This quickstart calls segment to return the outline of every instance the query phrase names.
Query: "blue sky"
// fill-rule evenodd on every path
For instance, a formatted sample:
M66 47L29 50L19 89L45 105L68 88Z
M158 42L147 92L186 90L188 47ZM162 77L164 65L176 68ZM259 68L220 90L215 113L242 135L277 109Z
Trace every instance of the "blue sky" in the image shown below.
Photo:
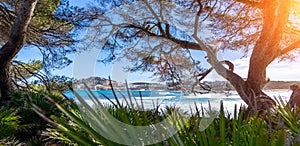
M93 1L90 0L69 0L70 4L70 5L79 6L81 7L86 5L88 3Z
M97 76L106 77L111 76L113 80L124 81L126 78L129 82L140 81L150 81L151 73L143 73L139 72L135 73L126 73L122 71L122 66L127 63L118 63L114 65L105 65L97 62L96 60L100 53L102 52L98 50L91 50L91 51L78 54L74 55L68 55L69 58L74 61L71 65L61 70L57 70L53 71L53 74L62 75L78 78L85 78L91 76ZM267 68L267 76L272 80L296 80L300 81L300 69L297 68L300 66L300 58L298 57L295 62L285 61L281 62L275 61ZM218 53L221 60L225 59L229 59L234 63L235 67L235 72L242 76L242 77L246 77L248 69L249 57L245 58L240 58L243 56L243 52L234 51L226 51ZM31 48L24 48L19 52L18 56L18 60L27 61L31 59L41 59L42 56L37 49ZM83 6L88 2L81 0L71 0L70 3L72 5ZM224 80L215 73L211 73L206 80ZM201 53L194 51L194 56L198 58L203 58L203 53ZM205 60L202 60L204 66L208 66Z

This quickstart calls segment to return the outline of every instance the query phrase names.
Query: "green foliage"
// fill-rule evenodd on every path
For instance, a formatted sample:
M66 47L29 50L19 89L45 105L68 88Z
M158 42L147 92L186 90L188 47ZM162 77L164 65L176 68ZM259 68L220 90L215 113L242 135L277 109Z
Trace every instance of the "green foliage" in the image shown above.
M280 126L290 130L287 132L290 132L292 136L290 139L295 145L299 145L300 143L300 117L299 112L300 114L300 110L299 108L295 109L291 109L289 106L285 105L285 104L281 97L277 101L277 102L279 106L275 107L278 112L276 116L274 117L273 118L276 124Z
M110 134L117 135L121 139L134 142L139 142L147 143L142 135L138 133L134 135L130 135L132 129L134 133L134 129L127 128L128 135L124 135L123 130L118 128L110 117L110 115L123 123L139 126L146 125L151 125L167 134L168 130L162 129L155 124L167 119L168 123L178 131L174 135L166 139L162 139L154 145L202 145L207 146L216 145L245 146L268 145L273 146L278 145L297 145L298 129L300 120L294 117L300 117L295 113L289 112L290 110L279 107L278 114L270 113L263 116L253 115L245 119L245 110L236 106L233 115L224 111L223 103L221 102L220 112L218 114L208 109L206 110L202 108L200 110L196 106L196 112L189 115L180 116L177 118L170 118L169 114L178 112L180 110L175 107L167 107L163 110L159 110L159 106L152 110L138 110L131 107L126 100L124 104L115 104L111 106L102 107L95 98L91 94L90 98L95 102L93 108L86 103L81 96L74 92L80 103L79 109L76 104L72 104L73 109L57 103L56 106L72 120L67 122L55 116L44 117L55 127L47 132L54 139L63 141L72 145L123 145L107 139ZM285 126L277 122L281 119ZM39 110L35 110L41 114ZM156 132L154 129L152 132ZM109 113L109 115L104 114Z
M272 146L291 145L299 145L299 133L300 121L298 112L283 106L283 100L278 101L280 104L276 108L277 112L272 111L262 116L254 115L246 117L245 110L236 106L233 115L225 112L222 101L219 113L211 110L195 107L196 111L188 115L185 113L180 113L180 108L173 106L166 107L162 109L158 106L150 110L143 110L139 104L137 108L132 107L126 99L122 103L117 96L116 99L119 104L114 104L107 106L100 104L96 97L89 93L90 99L93 100L94 106L88 105L81 96L74 92L80 103L80 106L69 100L63 100L62 96L39 92L35 93L31 92L20 91L13 94L14 100L4 107L0 108L0 144L7 145L44 145L47 143L66 145L123 145L115 141L110 140L107 136L114 136L118 135L118 140L128 141L134 144L165 145L199 145L209 146L213 145L230 146L245 146L268 145ZM124 124L139 126L146 126L151 125L152 130L143 129L145 135L136 130L137 127L120 127L118 121ZM176 131L169 138L167 133L171 133L171 128ZM152 134L157 137L151 137Z
M180 108L173 106L166 107L162 109L158 106L150 110L143 110L140 105L137 109L129 105L127 100L118 104L107 106L102 106L96 98L91 95L90 97L94 102L93 108L87 104L80 95L74 92L81 104L79 106L70 100L63 100L62 96L47 94L43 92L36 93L20 91L13 94L14 100L6 106L0 109L0 144L21 145L44 145L47 143L66 145L123 145L106 137L118 135L119 139L135 143L155 145L200 145L209 146L213 145L230 146L245 146L268 145L272 146L291 145L299 145L299 130L300 124L299 115L294 111L283 105L276 107L278 112L274 113L268 113L263 116L252 115L246 118L244 109L239 109L236 105L233 115L225 112L222 101L219 113L211 110L196 107L196 111L188 115L184 113L179 114ZM153 133L159 138L153 140L160 140L152 144L151 134L145 137L140 133L133 134L137 130L133 128L125 127L127 135L123 133L123 129L119 127L115 120L121 121L123 123L136 126L145 126L150 125L153 127L152 131L145 131L145 133ZM176 132L170 137L162 138L161 131L165 137L170 130L165 123L161 123L165 120ZM158 125L165 125L161 127Z
M36 80L29 84L30 88L31 88L37 91L46 91L52 94L55 94L60 95L71 87L72 87L72 83L73 79L65 76L53 76L49 77L45 76L40 76L40 78Z
M56 23L53 21L52 20L54 19L53 14L57 9L60 3L60 0L54 0L50 1L44 0L40 0L38 3L38 4L35 11L35 15L33 17L31 22L36 25L42 27L46 28L50 28L52 23ZM56 22L57 23L60 21Z
M25 80L29 78L34 76L34 74L41 70L43 68L42 61L38 60L30 60L29 62L25 63L18 61L14 60L12 64L10 74L16 82Z
M38 46L42 48L42 46L50 46L55 47L61 45L68 45L75 41L71 37L70 31L74 28L74 24L70 23L68 19L64 19L59 17L57 17L56 13L62 13L57 11L61 5L62 6L65 1L57 0L39 0L35 9L27 34L27 45L31 45ZM0 38L0 42L2 43L6 42L10 34L9 32L11 29L15 17L19 10L22 1L18 1L2 0L0 6L2 10L0 14L2 16L10 19L4 19L0 20L0 24L1 28L0 30L1 34L3 34Z
M22 91L17 91L12 94L13 100L5 105L0 110L0 140L1 138L0 145L2 144L9 145L14 142L17 144L20 143L28 145L43 145L47 142L46 138L43 134L49 127L48 122L43 119L32 110L33 104L39 107L45 111L44 114L50 115L54 115L61 118L65 118L57 107L47 100L46 96L57 101L61 104L65 104L64 98L60 95L47 94L47 93L42 91L38 92Z
M26 41L23 47L28 47L32 49L39 49L43 57L43 69L49 73L50 69L54 68L58 68L60 69L68 65L72 62L66 55L75 52L77 49L74 44L77 42L76 37L77 35L76 30L82 27L78 25L82 22L75 22L76 20L80 21L79 17L83 20L86 18L77 12L78 7L70 7L67 0L39 0L36 6L31 20L28 28L26 32ZM0 19L0 47L7 42L10 36L12 27L15 21L16 16L19 12L22 1L1 0L0 5L0 16L6 19ZM7 55L13 55L10 53L6 54Z
M19 121L20 117L17 115L15 110L13 109L7 109L2 107L1 109L0 107L0 139L6 138L13 135L18 129L19 127Z
M64 1L58 0L50 0L52 1L44 0L39 0L38 3L31 21L31 24L38 29L42 29L44 32L40 33L41 36L33 36L29 39L36 41L40 40L42 42L36 42L36 43L54 47L58 47L66 45L68 46L74 42L75 40L72 39L72 36L70 32L74 29L74 24L70 23L68 19L64 19L59 17L57 17L56 13L61 13L56 11L58 10L58 9ZM44 39L43 36L48 36Z
M26 63L19 61L14 60L12 64L11 69L10 75L12 76L14 85L19 89L23 89L28 90L28 89L36 91L40 91L45 90L52 93L55 92L63 92L69 89L72 85L72 83L73 79L65 76L52 76L43 72L42 71L43 66L42 61L38 60L31 60L27 63ZM31 82L27 81L31 79Z
M45 110L45 113L49 114L54 115L60 116L60 113L58 109L51 103L45 98L45 93L41 92L37 93L29 92L24 91L26 92L17 92L13 94L13 100L10 104L9 106L16 107L18 107L18 114L21 118L20 120L20 124L25 125L27 127L19 131L15 134L21 139L24 140L29 138L33 136L38 136L39 129L40 130L45 130L47 127L47 122L45 121L35 113L32 109L32 104L34 104ZM50 95L52 97L50 98L55 98L56 100L61 101L63 97L59 97Z

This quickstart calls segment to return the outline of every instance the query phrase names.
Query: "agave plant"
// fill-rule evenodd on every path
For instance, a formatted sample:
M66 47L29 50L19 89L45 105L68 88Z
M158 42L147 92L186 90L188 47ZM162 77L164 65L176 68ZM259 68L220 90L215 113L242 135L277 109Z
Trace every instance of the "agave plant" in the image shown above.
M183 124L181 123L183 120L183 116L178 112L174 110L169 114L157 114L158 109L151 111L140 111L129 107L129 104L124 105L118 104L118 106L104 107L94 94L89 90L89 98L94 102L94 107L89 106L82 97L75 92L74 93L80 103L79 108L71 111L66 107L52 101L56 106L72 120L73 127L61 120L57 117L52 115L50 119L42 115L41 110L35 105L35 111L53 124L59 131L76 142L83 145L97 145L101 144L106 145L115 145L119 144L134 145L148 145L163 142L169 139L170 143L182 143L178 136L173 136ZM85 131L80 134L76 131ZM76 107L76 104L71 106Z
M300 109L298 108L292 109L287 105L285 103L281 97L280 96L278 100L277 98L278 107L277 105L276 109L278 112L276 116L276 117L280 117L275 121L282 127L284 126L285 128L291 135L288 140L289 140L289 142L294 144L296 145L300 145L300 117L299 112L300 114Z
M63 142L72 145L167 145L202 145L206 146L215 145L230 145L234 146L243 145L248 145L252 146L261 145L297 145L299 141L299 115L291 111L288 107L282 106L277 107L278 114L255 115L245 118L245 110L236 106L233 115L225 111L221 101L220 107L220 111L216 112L209 109L198 108L195 103L196 112L187 115L181 112L178 108L173 106L167 107L163 110L158 106L151 110L144 110L141 106L133 107L132 104L125 99L123 104L115 94L116 103L113 103L109 106L104 106L90 90L87 90L89 97L93 102L93 106L86 103L83 97L73 91L74 94L79 101L78 105L71 101L68 105L58 103L51 98L48 99L61 111L70 119L63 119L57 116L53 115L48 116L44 114L42 109L35 105L33 109L53 126L46 134L54 140ZM127 99L131 98L129 93Z
M32 104L34 104L45 110L44 114L51 115L55 115L61 118L63 115L57 107L51 103L45 98L46 92L18 91L12 94L13 100L4 106L0 107L0 140L0 145L6 143L3 145L17 145L17 143L23 145L44 145L46 141L44 137L40 134L44 131L49 127L48 122L43 119L32 110ZM61 94L60 96L48 94L50 98L54 99L60 103L64 105Z
M0 109L0 139L6 138L10 136L14 135L19 128L19 121L20 117L17 115L15 110L13 109L7 109L3 107L1 108Z

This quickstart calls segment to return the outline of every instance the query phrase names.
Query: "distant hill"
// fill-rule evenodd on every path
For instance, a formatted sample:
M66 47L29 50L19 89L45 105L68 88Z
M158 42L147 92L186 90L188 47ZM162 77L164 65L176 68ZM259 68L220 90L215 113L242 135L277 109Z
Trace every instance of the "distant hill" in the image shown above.
M300 81L270 81L265 87L264 89L289 89L290 85L295 84L300 84Z
M83 84L84 83L91 89L110 89L109 82L109 80L105 78L101 77L88 77L90 78L76 80L73 84L76 90L77 89L83 89L85 88ZM161 84L157 83L153 83L137 82L135 83L131 83L129 84L130 88L135 89L166 89L167 85L164 83ZM300 84L300 81L270 81L265 87L264 89L268 90L273 89L289 89L290 85L295 84ZM213 89L217 91L225 91L234 90L234 88L226 81L215 81L213 82L209 81L205 81L205 84L209 85ZM125 87L124 83L116 82L117 81L112 81L113 86L117 89L121 89Z
M90 77L88 78L82 79L78 79L74 81L73 86L76 89L85 89L85 83L90 89L95 90L110 90L111 88L109 79L108 79L101 77ZM133 83L129 83L128 86L129 88L134 90L145 89L155 89L160 90L167 89L167 88L165 84L155 83L139 82L135 82ZM112 80L111 82L114 88L115 89L119 90L123 90L126 89L125 83L119 82Z
M105 78L101 77L91 77L83 79L78 79L74 81L73 86L76 89L85 89L84 83L85 84L91 89L95 89L95 86L98 85L105 85L109 86L109 80ZM113 84L116 81L112 81Z
M272 81L268 82L264 88L265 90L276 89L288 89L286 90L290 89L290 85L295 84L300 84L300 81ZM230 82L224 81L216 81L214 82L207 82L207 84L211 86L220 91L223 90L234 90L234 88L228 83Z

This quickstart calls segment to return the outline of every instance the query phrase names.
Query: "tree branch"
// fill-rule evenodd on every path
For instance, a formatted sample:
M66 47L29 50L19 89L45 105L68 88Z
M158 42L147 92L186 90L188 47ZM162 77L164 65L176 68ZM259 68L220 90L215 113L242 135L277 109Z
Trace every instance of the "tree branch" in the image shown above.
M204 79L214 68L212 66L210 69L204 72L197 75L197 77L201 77L198 79L200 81ZM220 61L220 63L225 64L228 66L228 70L232 72L233 72L234 68L234 67L233 63L227 60L223 60L225 61Z
M241 77L232 71L233 69L233 68L229 62L223 62L229 66L229 69L226 69L222 64L222 62L218 61L218 60L213 48L204 44L202 40L195 35L193 35L193 37L198 43L198 47L205 51L207 53L208 61L220 76L221 76L230 82L234 87L243 100L249 105L250 101L253 101L248 98L252 98L246 95L245 92L246 89L245 82Z
M139 26L133 25L130 24L130 25L124 27L131 28L133 28L138 29L142 31L148 35L154 37L162 38L170 40L175 43L180 45L183 48L187 48L195 50L202 50L197 43L187 41L178 39L170 35L169 31L167 31L167 36L159 35L158 35L155 33L149 31L145 28ZM168 30L169 25L166 25Z
M242 3L246 5L249 5L253 7L262 8L263 7L263 3L259 2L257 2L249 0L236 0L236 2L238 2Z
M231 83L237 91L243 100L249 105L252 100L247 95L245 92L246 90L246 86L245 82L240 76L233 72L233 64L229 62L224 61L226 62L218 61L218 60L216 56L215 48L212 47L205 44L202 40L198 38L197 34L194 33L193 38L197 41L195 42L191 42L175 38L170 34L166 36L156 34L143 27L130 24L124 27L138 29L145 33L147 35L151 37L156 37L169 40L179 45L180 47L195 50L201 50L206 52L208 56L208 61L216 71L216 72ZM229 68L228 69L222 64L227 64ZM168 27L165 29L169 29L167 24ZM195 23L197 22L196 20ZM196 24L195 27L197 26ZM167 33L169 32L168 30Z
M287 47L281 50L280 55L283 55L295 49L300 48L300 40L297 41L293 43Z

